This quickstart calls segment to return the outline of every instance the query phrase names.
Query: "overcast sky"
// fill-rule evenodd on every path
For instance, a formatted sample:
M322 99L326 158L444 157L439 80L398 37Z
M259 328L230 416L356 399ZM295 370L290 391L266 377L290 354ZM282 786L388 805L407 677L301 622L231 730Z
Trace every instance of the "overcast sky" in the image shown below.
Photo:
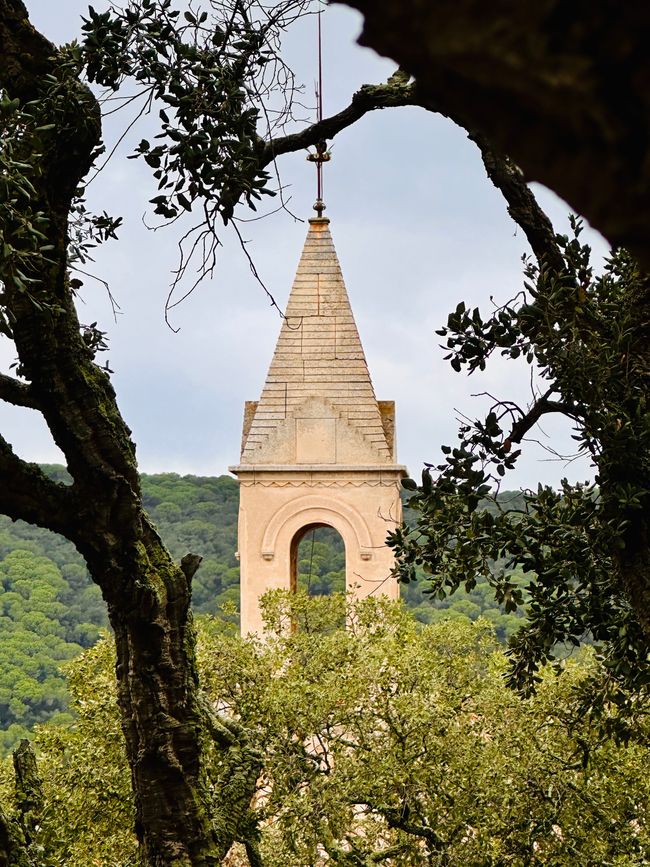
M438 461L441 443L455 443L458 412L477 417L486 406L470 394L484 391L525 404L530 396L528 366L495 359L484 375L456 375L445 362L435 334L459 300L490 310L490 296L502 303L521 288L521 256L528 251L527 242L506 213L504 201L487 180L477 148L450 121L414 108L375 112L339 136L333 144L333 160L325 169L325 199L331 228L378 398L396 400L399 458L416 476L424 461ZM122 311L115 323L103 286L86 280L80 312L81 322L97 322L110 336L109 362L121 410L133 432L142 471L213 475L238 462L244 399L258 399L281 323L254 279L235 241L227 232L214 279L205 283L173 313L174 334L164 323L164 303L176 258L174 231L147 232L141 220L155 187L143 162L124 158L141 136L137 130L88 190L93 209L125 216L119 242L110 242L99 253L92 272L108 281ZM361 17L338 5L323 14L325 115L341 110L361 83L379 83L391 74L395 65L355 45ZM258 270L282 308L286 301L308 225L281 213L243 227ZM37 414L0 404L0 428L19 454L31 461L63 461ZM75 38L87 4L76 0L25 0L35 25L57 44ZM558 462L533 443L517 471L505 480L508 487L588 477L587 464ZM315 199L314 169L302 152L282 158L278 165L294 213L305 222ZM312 97L315 71L315 24L313 17L299 24L286 40L286 57ZM553 420L537 435L558 451L570 451L572 442L560 421ZM558 229L566 230L567 206L546 190L534 187ZM7 372L14 356L7 341L0 337L0 369ZM607 251L601 237L588 235L600 257Z

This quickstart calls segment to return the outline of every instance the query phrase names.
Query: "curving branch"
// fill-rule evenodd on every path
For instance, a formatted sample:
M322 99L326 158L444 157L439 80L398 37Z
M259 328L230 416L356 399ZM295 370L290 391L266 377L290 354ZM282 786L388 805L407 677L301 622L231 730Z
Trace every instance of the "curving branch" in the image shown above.
M552 223L538 204L519 167L511 159L496 152L485 136L470 126L465 116L443 97L426 94L410 78L409 74L400 69L382 85L364 85L353 96L349 105L341 111L296 133L266 142L260 141L260 169L281 155L310 147L331 139L370 112L387 108L413 106L444 115L466 131L469 138L478 146L489 179L505 198L509 215L521 227L537 259L544 262L559 273L564 269L564 261L556 241Z
M438 854L444 854L448 848L450 841L444 839L432 828L410 817L410 810L408 804L404 803L398 807L394 807L365 800L360 803L367 803L369 807L379 813L385 820L389 827L400 830L409 835L426 840L430 849Z
M552 413L559 413L575 419L575 409L565 402L549 399L554 389L550 389L533 403L531 407L514 423L508 437L504 440L503 449L506 453L510 451L511 445L521 443L523 438L540 420L543 416Z
M497 153L483 135L475 131L468 130L469 137L479 148L488 177L496 188L501 192L507 203L507 210L512 219L521 227L534 253L540 264L545 263L558 273L564 271L564 259L555 239L555 234L551 221L541 208L526 182L522 171L512 160Z
M56 483L46 476L37 464L26 462L17 456L8 442L0 435L0 478L3 482L0 486L0 514L5 514L13 520L20 519L59 533L69 534L76 515L75 496L72 487Z
M29 385L4 374L0 374L0 400L3 400L14 405L34 409L39 409L39 404Z
M350 104L340 112L311 125L299 132L265 142L260 139L260 168L264 167L281 155L314 146L323 140L327 141L358 121L366 114L372 111L395 107L414 106L427 107L420 97L415 83L409 84L409 75L399 70L384 83L379 85L363 85L352 97Z

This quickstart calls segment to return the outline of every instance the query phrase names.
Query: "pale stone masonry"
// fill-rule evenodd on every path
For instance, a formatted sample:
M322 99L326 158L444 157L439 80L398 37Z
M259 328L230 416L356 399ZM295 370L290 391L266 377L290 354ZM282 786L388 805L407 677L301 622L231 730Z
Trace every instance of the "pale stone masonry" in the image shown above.
M240 464L230 468L240 480L239 552L241 571L241 612L242 634L262 631L258 599L268 588L295 588L297 547L304 533L315 526L330 525L342 535L346 550L346 582L349 591L361 596L378 591L397 598L398 586L389 575L393 556L384 543L388 530L401 520L400 480L406 469L396 463L394 402L377 401L329 228L328 218L312 218L276 347L260 400L245 405Z

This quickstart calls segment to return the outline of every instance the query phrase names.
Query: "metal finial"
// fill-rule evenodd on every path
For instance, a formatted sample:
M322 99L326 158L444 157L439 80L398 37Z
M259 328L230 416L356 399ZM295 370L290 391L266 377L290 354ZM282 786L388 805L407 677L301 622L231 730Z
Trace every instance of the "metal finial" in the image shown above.
M322 213L325 209L325 205L323 201L322 194L323 185L322 178L322 167L324 162L330 161L331 156L327 148L327 142L321 139L316 145L315 153L309 153L307 159L315 163L317 167L317 200L313 207L316 211L319 218L322 217Z

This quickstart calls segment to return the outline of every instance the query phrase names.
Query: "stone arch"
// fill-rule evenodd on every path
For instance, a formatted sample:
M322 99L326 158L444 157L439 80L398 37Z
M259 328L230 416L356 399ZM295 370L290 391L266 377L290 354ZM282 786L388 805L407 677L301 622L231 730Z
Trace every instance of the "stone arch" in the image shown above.
M303 528L314 525L332 526L341 536L346 548L346 558L355 550L363 560L371 559L373 543L367 523L361 514L349 504L319 495L305 495L287 503L276 512L267 525L263 536L261 553L264 560L273 560L278 550L290 550L293 539Z

